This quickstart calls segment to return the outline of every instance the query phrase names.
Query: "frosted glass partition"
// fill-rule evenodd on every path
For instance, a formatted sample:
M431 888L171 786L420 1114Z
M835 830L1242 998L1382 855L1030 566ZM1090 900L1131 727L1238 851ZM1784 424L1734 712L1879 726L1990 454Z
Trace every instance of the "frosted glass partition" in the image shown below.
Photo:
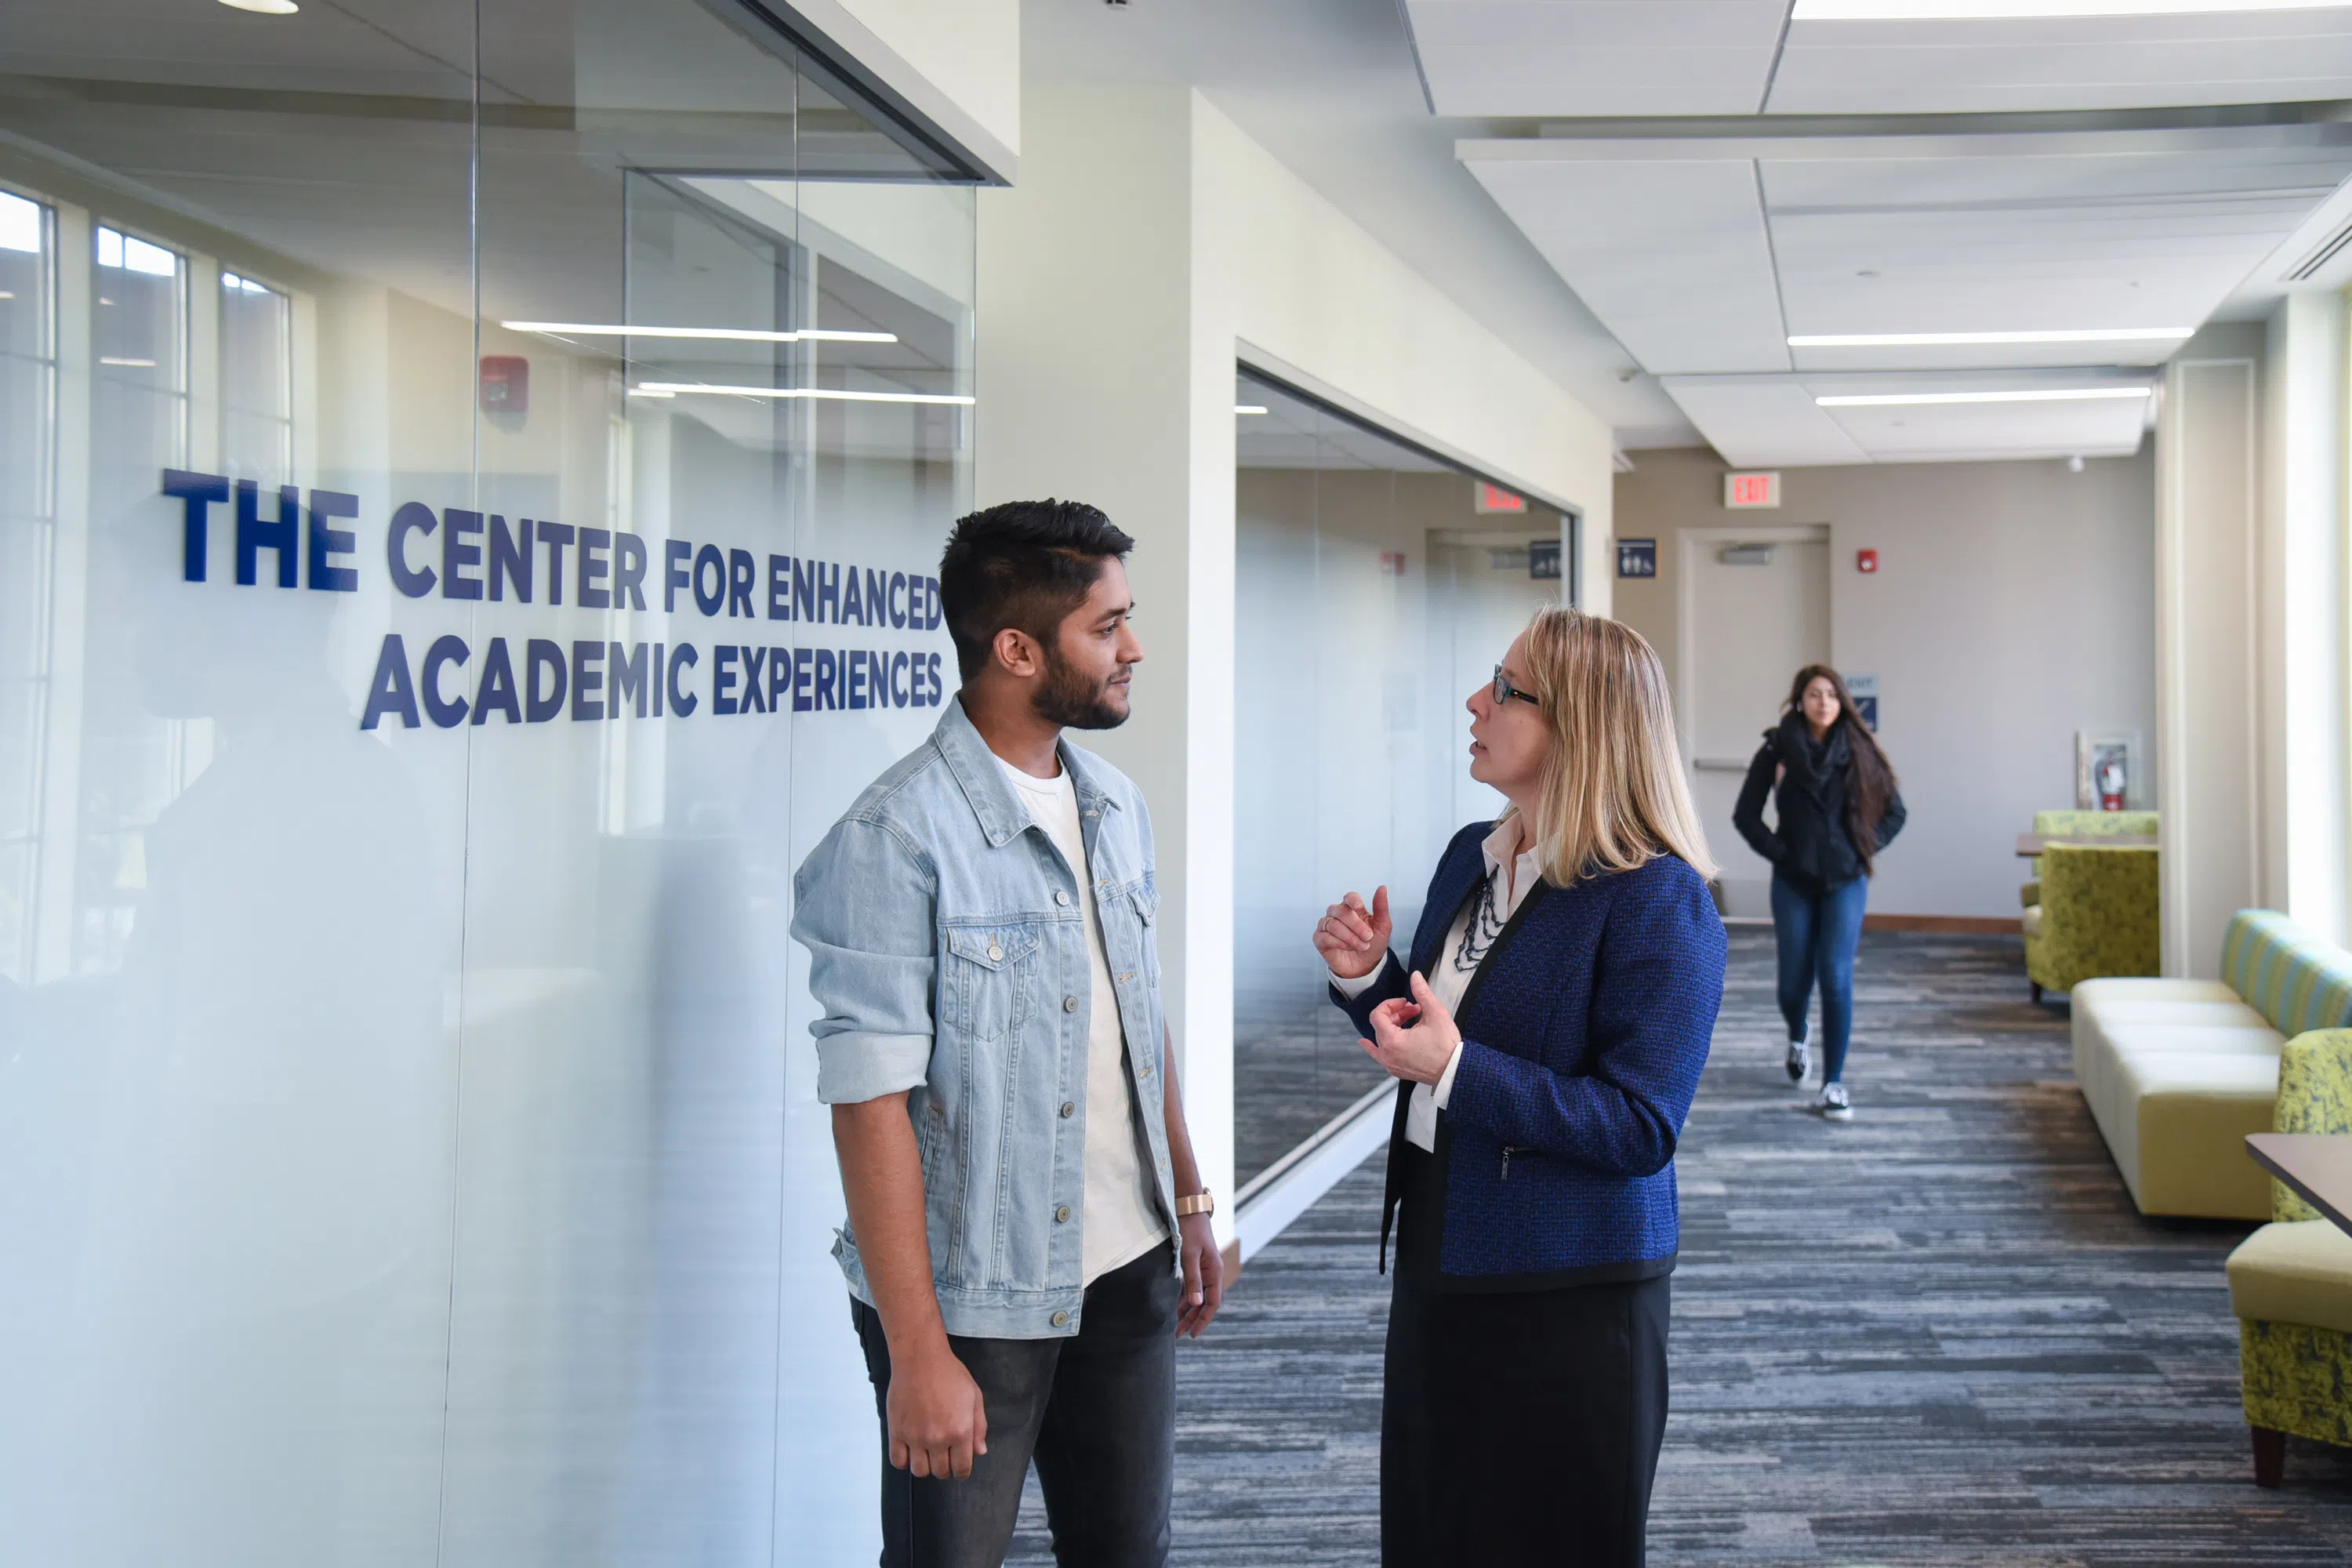
M0 10L0 53L39 70L0 84L0 1559L66 1568L833 1563L876 1553L874 1411L829 1246L843 1205L814 1077L803 960L786 938L793 868L860 785L927 734L955 680L932 578L971 475L972 191L749 14L693 0L440 0L288 14L97 0L69 9Z
M1246 373L1237 380L1236 757L1234 1042L1237 1178L1246 1184L1385 1080L1326 995L1326 972L1310 942L1316 918L1344 892L1389 886L1402 957L1438 854L1459 826L1497 814L1501 797L1466 777L1467 698L1538 606L1561 597L1555 557L1529 543L1564 539L1561 515L1508 494L1479 496L1485 480Z

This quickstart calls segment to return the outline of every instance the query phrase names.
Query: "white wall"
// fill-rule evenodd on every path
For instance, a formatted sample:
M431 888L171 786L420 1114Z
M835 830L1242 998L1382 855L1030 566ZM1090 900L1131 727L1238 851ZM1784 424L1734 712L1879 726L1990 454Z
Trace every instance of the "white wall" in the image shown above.
M1009 182L1016 177L1021 145L1020 0L782 0L782 5L864 67L878 82L949 134L994 175Z
M1744 517L1778 525L1824 523L1831 529L1831 661L1843 671L1880 675L1882 739L1897 771L1911 819L1903 837L1881 860L1870 900L1874 912L2016 920L2024 866L2012 853L2034 810L2073 805L2075 731L2138 731L2145 749L2155 742L2152 463L2149 457L2090 460L2079 475L2057 462L1846 467L1787 470L1780 512L1732 514L1721 508L1723 463L1707 450L1642 452L1617 482L1617 534L1659 539L1659 577L1617 583L1618 616L1649 637L1674 672L1677 643L1675 531L1732 524ZM1876 575L1856 571L1857 551L1879 552ZM1708 822L1709 835L1727 839L1728 822Z
M982 193L977 498L982 503L1030 495L1076 495L1105 506L1140 542L1134 564L1150 658L1139 676L1137 719L1101 744L1148 791L1160 833L1163 952L1196 1139L1211 1184L1231 1192L1231 1076L1234 485L1234 372L1246 344L1410 435L1426 435L1496 475L1582 508L1592 560L1605 551L1611 502L1608 431L1597 418L1375 242L1189 89L1051 87L1025 98L1022 180L1013 189Z

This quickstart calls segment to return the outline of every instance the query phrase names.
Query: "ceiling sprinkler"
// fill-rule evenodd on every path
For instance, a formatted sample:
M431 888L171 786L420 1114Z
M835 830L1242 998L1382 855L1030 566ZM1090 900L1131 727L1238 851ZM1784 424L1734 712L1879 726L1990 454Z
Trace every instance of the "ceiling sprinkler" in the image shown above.
M2080 473L2084 470L2084 460L2080 454L2070 456L2066 460L2066 468L2070 473Z

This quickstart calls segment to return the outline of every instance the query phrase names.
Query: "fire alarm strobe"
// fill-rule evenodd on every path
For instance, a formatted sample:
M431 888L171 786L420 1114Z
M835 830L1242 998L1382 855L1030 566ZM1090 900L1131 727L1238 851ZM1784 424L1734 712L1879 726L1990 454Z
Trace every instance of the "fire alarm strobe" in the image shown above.
M1878 552L1874 549L1858 550L1856 561L1857 571L1863 574L1875 574L1879 567Z

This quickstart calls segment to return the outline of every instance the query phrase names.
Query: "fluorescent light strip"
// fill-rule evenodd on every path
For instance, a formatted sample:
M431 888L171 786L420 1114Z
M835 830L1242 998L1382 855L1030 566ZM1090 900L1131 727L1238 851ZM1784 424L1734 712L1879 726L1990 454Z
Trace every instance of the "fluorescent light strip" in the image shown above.
M2150 16L2309 10L2340 8L2347 0L1797 0L1790 14L1791 21L1898 21L1940 19L1972 20L2146 16Z
M1795 348L1850 348L1906 346L2101 342L2183 341L2193 335L2196 328L2169 328L1919 333L1811 334L1788 336L1787 345Z
M1258 416L1266 415L1269 411L1268 406L1253 405L1235 405L1234 411L1236 416Z
M2126 387L2049 389L1964 392L1848 395L1815 396L1814 402L1821 407L1880 406L2142 399L2152 395L2150 386Z
M657 396L682 394L701 394L784 400L815 400L970 406L976 401L971 395L873 392L814 388L788 388L667 383L645 383L631 390L638 394Z
M560 336L606 336L774 342L895 342L899 339L893 333L813 329L781 331L742 329L672 327L505 321L499 324L507 330Z

